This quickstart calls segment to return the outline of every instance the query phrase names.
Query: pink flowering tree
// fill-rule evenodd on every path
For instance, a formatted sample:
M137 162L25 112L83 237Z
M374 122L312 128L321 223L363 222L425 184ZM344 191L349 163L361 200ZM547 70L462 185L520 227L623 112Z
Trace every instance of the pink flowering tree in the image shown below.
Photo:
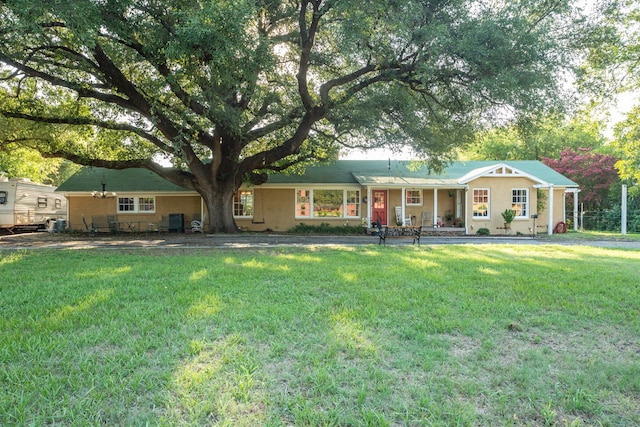
M594 152L589 148L579 148L575 150L567 148L561 152L560 159L542 158L545 164L577 183L581 187L580 200L586 210L601 209L606 207L608 194L611 186L620 180L615 166L617 159L610 155ZM571 206L574 198L569 198L568 202Z

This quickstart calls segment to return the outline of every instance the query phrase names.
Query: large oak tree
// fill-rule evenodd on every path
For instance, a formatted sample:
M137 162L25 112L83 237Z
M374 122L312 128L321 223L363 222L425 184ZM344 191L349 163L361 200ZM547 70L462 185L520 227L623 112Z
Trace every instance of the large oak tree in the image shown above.
M0 9L0 113L6 118L32 123L16 139L48 156L65 158L82 165L118 168L145 167L174 183L200 192L210 213L208 229L213 232L235 232L232 208L233 195L242 183L264 183L269 173L309 161L334 157L339 147L412 144L433 163L443 159L479 126L555 105L560 91L556 83L568 60L571 35L581 34L579 16L569 0L530 1L401 0L199 0L77 0L71 1L1 0Z

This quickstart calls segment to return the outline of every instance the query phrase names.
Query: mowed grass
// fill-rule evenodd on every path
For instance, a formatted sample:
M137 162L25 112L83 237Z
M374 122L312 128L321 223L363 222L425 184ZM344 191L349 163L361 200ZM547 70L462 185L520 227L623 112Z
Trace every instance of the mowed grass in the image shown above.
M70 250L0 251L0 425L80 425L379 426L640 425L640 251L558 246L448 245L428 247L370 245L350 248L231 250Z

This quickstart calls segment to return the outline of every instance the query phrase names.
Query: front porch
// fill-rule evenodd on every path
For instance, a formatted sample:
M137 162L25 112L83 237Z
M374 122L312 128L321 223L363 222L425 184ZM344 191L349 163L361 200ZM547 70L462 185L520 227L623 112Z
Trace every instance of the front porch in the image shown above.
M466 190L460 186L446 185L437 186L430 182L426 185L420 186L416 183L411 187L393 187L367 186L365 190L363 213L365 218L364 223L369 227L374 228L376 223L385 226L422 226L422 235L466 235Z

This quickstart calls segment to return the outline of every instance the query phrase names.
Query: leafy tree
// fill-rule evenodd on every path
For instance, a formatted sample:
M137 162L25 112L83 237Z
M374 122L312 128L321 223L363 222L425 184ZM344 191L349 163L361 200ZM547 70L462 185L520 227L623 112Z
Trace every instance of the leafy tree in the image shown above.
M598 97L605 108L611 107L620 94L634 96L637 101L640 88L640 4L635 0L623 0L617 6L603 9L606 24L599 27L598 34L598 42L591 47L579 75L581 84ZM623 179L632 179L637 182L640 177L640 146L638 140L640 133L640 105L636 105L623 122L617 125L614 133L615 137L616 155L620 157L618 168Z
M461 153L461 157L478 160L540 160L544 158L559 158L563 150L569 148L575 150L582 148L597 148L602 147L605 141L601 131L600 124L590 119L581 116L577 116L569 120L560 115L553 115L537 121L521 121L510 126L492 129L478 134L475 141Z
M614 132L614 145L620 160L616 165L619 170L621 178L633 181L640 182L640 105L629 113L626 120L616 125Z
M79 168L68 161L57 158L44 158L35 148L30 148L28 143L36 134L31 132L31 137L25 139L26 134L33 130L33 125L17 120L4 120L0 115L0 171L9 177L25 177L40 183L58 185L68 178Z
M621 0L616 2L605 3L598 9L603 17L603 25L599 25L591 32L590 43L585 44L588 48L585 60L578 75L583 87L600 96L601 100L610 99L612 94L640 89L640 4L635 0Z
M49 0L5 0L0 2L0 79L0 115L42 124L23 136L45 156L66 158L78 164L119 169L134 167L148 168L173 183L199 191L208 208L209 231L236 232L232 208L233 195L243 182L264 183L269 173L314 160L334 157L341 144L364 146L412 144L436 165L483 123L508 115L545 110L558 102L558 74L570 62L568 46L586 30L570 0L487 2L464 0L383 0L363 3L359 0L239 0L235 1L127 0L53 2ZM162 159L171 161L172 167L163 166Z
M44 159L38 152L21 147L17 147L8 152L4 151L0 153L0 171L10 177L25 177L35 182L47 184L58 184L56 177L58 169L61 163L60 159Z
M568 149L563 150L559 159L544 158L543 162L553 169L579 184L581 190L580 195L581 200L584 204L586 210L600 209L607 204L607 196L612 185L620 181L615 166L616 160L612 155L597 153L585 148L581 148L577 150Z

